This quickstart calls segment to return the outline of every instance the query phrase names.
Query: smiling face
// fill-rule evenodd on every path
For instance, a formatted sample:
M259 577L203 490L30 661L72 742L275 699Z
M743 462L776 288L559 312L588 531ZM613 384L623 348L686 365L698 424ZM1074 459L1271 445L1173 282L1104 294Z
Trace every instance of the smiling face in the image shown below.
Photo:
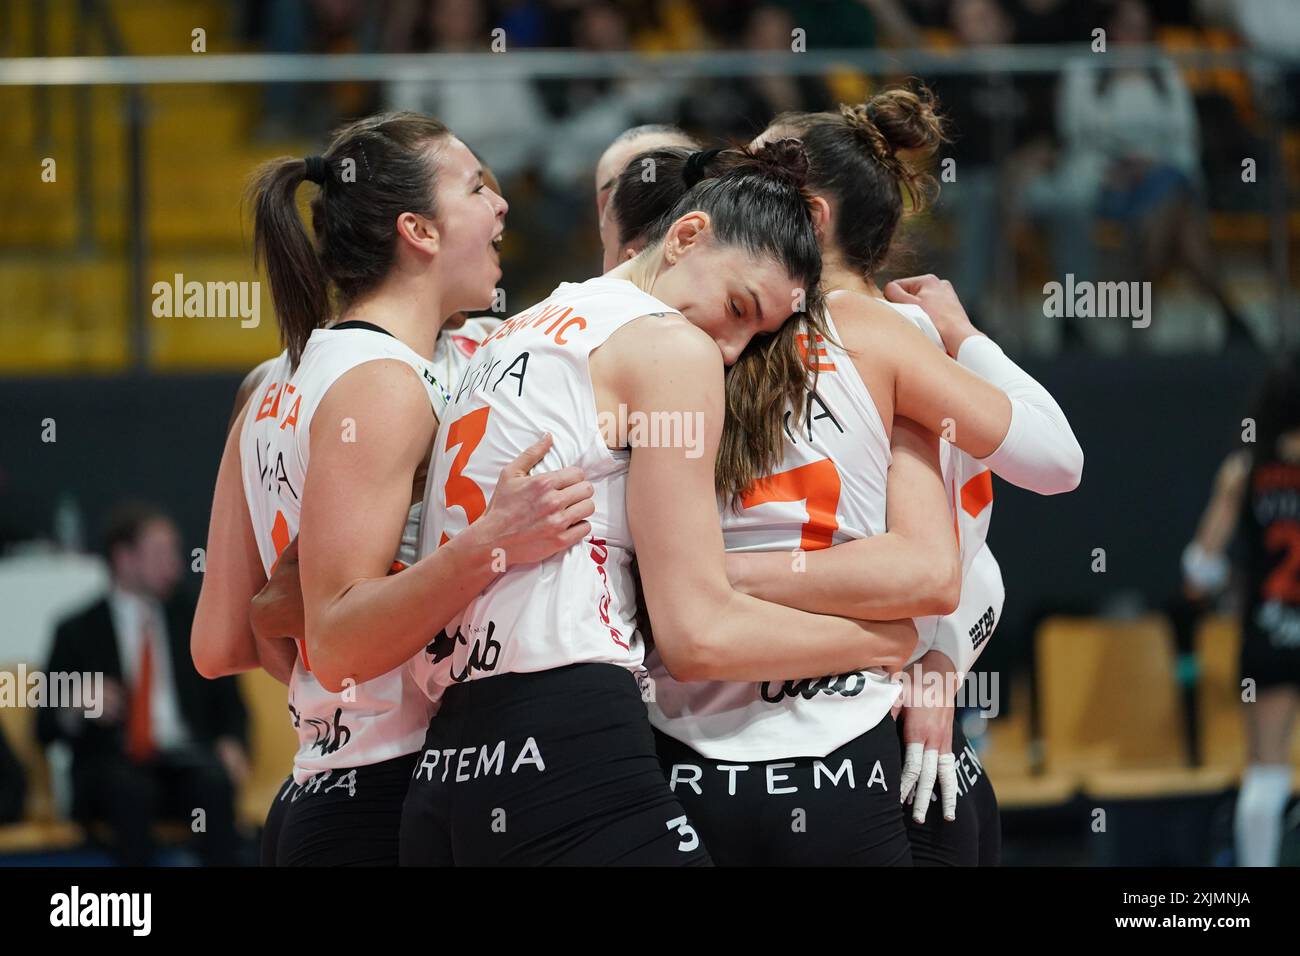
M497 284L501 277L499 246L508 204L485 183L480 162L458 138L448 137L439 149L435 207L437 211L438 248L435 261L443 291L443 306L447 312L483 310L491 305Z
M776 332L791 315L800 297L799 285L775 259L754 253L740 246L723 245L713 238L707 213L693 212L681 217L668 231L660 248L653 253L663 257L663 264L651 290L653 295L680 311L682 315L713 338L722 353L725 364L732 365L755 335Z

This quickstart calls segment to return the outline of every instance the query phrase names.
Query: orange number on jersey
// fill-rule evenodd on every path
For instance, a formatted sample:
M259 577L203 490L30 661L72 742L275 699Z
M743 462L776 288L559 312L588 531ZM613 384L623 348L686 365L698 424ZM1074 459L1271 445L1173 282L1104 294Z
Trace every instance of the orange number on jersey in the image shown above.
M827 458L759 479L742 495L742 506L748 508L762 503L804 501L810 519L802 525L801 548L806 551L831 547L833 533L838 527L837 510L841 487L838 473L833 463Z
M1285 549L1287 553L1262 585L1262 592L1267 598L1293 604L1300 604L1300 523L1287 522L1272 525L1268 530L1265 543L1270 552Z
M454 445L460 445L444 487L444 498L446 509L458 506L464 510L468 524L476 521L486 509L487 505L483 492L473 480L462 474L469 458L485 434L490 407L484 406L461 417L449 426L445 451L449 451ZM440 545L450 540L444 532L440 540Z

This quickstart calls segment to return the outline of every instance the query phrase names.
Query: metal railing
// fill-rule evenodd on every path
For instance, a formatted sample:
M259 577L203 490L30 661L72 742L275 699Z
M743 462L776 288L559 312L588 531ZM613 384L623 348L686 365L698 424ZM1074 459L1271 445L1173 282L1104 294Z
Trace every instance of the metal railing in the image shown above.
M819 76L848 68L866 76L889 77L988 74L1058 74L1069 58L1086 56L1099 69L1132 69L1171 61L1189 70L1229 69L1245 71L1257 86L1256 102L1271 149L1270 167L1283 170L1281 95L1275 95L1288 71L1300 69L1296 63L1247 49L1166 51L1158 48L1114 48L1103 54L1092 53L1086 44L1059 47L1009 46L954 51L858 49L818 50L800 53L728 51L658 54L536 50L467 54L197 54L151 57L127 56L104 0L80 0L88 22L96 24L108 56L0 58L0 86L30 87L38 97L51 87L121 86L125 99L128 243L131 266L128 297L132 342L132 369L143 371L149 354L146 263L148 250L144 158L147 123L142 88L156 85L369 82L454 82L465 85L487 79L635 78L649 82L762 75ZM1286 181L1279 173L1269 178L1269 260L1278 317L1291 315ZM1010 118L1002 117L991 134L1002 143L1011 141ZM83 211L93 215L88 192L80 196ZM83 160L89 160L85 136L80 144ZM91 189L88 176L80 189Z

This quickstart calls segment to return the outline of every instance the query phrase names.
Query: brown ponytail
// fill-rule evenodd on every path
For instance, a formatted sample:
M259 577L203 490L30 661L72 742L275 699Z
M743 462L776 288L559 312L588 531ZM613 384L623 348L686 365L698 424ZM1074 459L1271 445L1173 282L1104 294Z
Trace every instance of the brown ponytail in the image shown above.
M755 337L736 362L726 371L726 416L715 467L715 491L733 508L738 507L740 495L759 478L777 471L784 457L783 435L787 411L794 410L789 427L797 429L806 415L806 391L815 388L817 372L808 355L816 350L807 344L818 336L834 342L819 305L789 321L771 336Z
M283 341L296 367L312 331L331 318L331 303L341 310L380 283L388 275L394 260L396 219L406 211L433 217L438 144L451 133L442 123L428 116L406 112L377 114L344 126L336 132L326 152L321 157L275 159L258 168L248 188L254 209L254 260L265 268ZM311 203L314 244L298 213L295 198L297 187L309 177L319 188Z
M292 364L296 367L311 332L323 322L329 311L328 281L315 248L305 229L297 209L295 197L297 188L306 178L306 160L283 158L267 162L256 173L250 188L254 198L254 241L255 263L265 269L283 342L288 350Z

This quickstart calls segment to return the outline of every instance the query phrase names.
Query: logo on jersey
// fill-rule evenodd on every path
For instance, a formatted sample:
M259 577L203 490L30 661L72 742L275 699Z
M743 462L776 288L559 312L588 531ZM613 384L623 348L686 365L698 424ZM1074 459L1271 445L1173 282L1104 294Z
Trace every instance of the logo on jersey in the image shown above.
M995 628L996 618L994 609L991 605L969 630L969 636L972 642L972 649L978 649L992 634Z
M476 638L460 674L456 672L454 662L449 666L449 675L454 682L463 682L476 672L486 673L495 670L499 657L501 645L492 638L496 627L495 622L489 620L482 639ZM453 636L449 636L444 628L436 636L433 642L426 646L425 652L433 657L431 663L435 665L451 657L455 652L457 645L469 647L469 640L458 625Z
M770 703L778 703L787 698L800 697L805 700L812 700L819 695L838 696L849 698L855 697L862 692L868 682L865 672L858 671L815 679L787 680L776 689L774 682L766 681L760 685L760 696L763 701Z
M607 628L614 643L626 651L630 645L622 638L621 631L611 623L609 612L612 600L607 571L604 566L608 558L607 541L593 537L587 541L591 546L589 555L601 580L603 591L597 602L597 612L603 625Z
M352 734L350 728L341 722L342 708L336 708L332 722L314 717L305 718L305 722L313 731L314 739L308 750L318 750L322 756L337 752L350 741ZM299 726L298 714L294 712L295 726Z

